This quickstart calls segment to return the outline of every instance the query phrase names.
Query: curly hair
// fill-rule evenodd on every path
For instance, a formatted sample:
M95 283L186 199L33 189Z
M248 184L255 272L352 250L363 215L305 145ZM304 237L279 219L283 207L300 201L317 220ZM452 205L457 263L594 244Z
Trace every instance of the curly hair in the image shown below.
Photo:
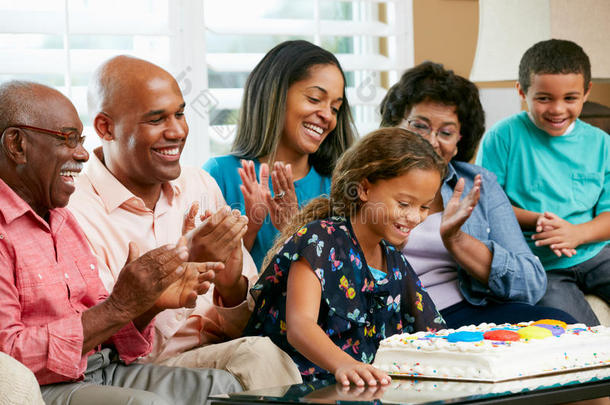
M363 137L343 154L338 161L332 176L330 198L320 197L309 202L284 228L265 258L263 268L266 268L269 262L288 238L309 222L334 216L351 217L359 211L363 204L359 196L359 189L364 179L372 183L382 180L388 180L402 175L412 169L432 170L438 172L442 179L446 173L446 163L434 150L429 142L416 133L397 127L390 127L376 130Z
M249 75L245 85L236 137L232 146L232 154L241 158L252 159L268 155L270 162L274 161L275 153L284 129L285 111L288 88L294 83L307 78L314 66L333 65L339 69L343 78L343 101L338 111L336 127L325 139L315 153L309 155L309 162L321 175L330 175L339 156L354 142L355 132L349 104L345 92L345 75L337 59L331 52L304 40L282 42L268 52Z
M534 74L567 74L571 73L582 74L584 81L584 90L587 91L591 78L591 68L588 56L580 46L573 42L568 40L550 39L551 40L541 41L535 44L524 53L519 64L519 85L526 94L531 84L531 79Z
M455 106L461 130L461 138L457 144L458 152L453 159L459 161L470 161L485 130L484 113L479 97L478 89L473 83L449 70L445 69L443 65L427 61L420 64L404 72L400 80L389 89L380 106L380 111L382 118L381 127L398 126L416 104L426 101L433 101L449 106Z

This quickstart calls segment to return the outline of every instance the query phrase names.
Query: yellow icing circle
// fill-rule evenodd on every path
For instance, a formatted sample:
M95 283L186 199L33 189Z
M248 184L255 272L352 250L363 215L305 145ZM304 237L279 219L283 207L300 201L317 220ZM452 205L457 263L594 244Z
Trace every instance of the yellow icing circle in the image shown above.
M552 332L548 329L536 326L526 326L516 331L522 339L543 339L552 336Z
M564 329L568 328L567 327L567 323L562 321L549 319L542 319L532 323L532 325L544 324L549 325L553 325L558 326Z

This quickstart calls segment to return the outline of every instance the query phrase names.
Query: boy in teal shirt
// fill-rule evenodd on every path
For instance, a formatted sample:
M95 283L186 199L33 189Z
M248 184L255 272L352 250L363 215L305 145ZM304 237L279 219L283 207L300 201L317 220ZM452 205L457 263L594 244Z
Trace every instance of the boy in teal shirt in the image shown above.
M522 112L496 123L484 136L477 156L476 163L494 172L512 203L517 218L532 250L539 258L547 271L548 285L546 294L538 304L562 309L586 325L598 325L599 321L584 298L584 293L593 293L610 302L610 158L610 138L605 132L578 119L591 88L589 59L581 47L570 41L552 39L535 44L525 52L520 62L517 88L520 96L527 104L529 112Z

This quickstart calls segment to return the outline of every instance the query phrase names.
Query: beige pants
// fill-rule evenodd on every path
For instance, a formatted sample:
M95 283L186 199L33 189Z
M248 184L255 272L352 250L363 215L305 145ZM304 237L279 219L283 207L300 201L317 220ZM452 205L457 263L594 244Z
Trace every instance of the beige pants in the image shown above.
M302 379L297 367L290 357L273 343L268 337L255 337L249 336L236 339L221 343L204 346L188 351L159 363L163 365L196 368L213 368L226 370L238 379L245 390L249 390L302 383Z
M0 352L0 405L18 404L23 405L44 405L39 386L33 373L25 366L7 354Z

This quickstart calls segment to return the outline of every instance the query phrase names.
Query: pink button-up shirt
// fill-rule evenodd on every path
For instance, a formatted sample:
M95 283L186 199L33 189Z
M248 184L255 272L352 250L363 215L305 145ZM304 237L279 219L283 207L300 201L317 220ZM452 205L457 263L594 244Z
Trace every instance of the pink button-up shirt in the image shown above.
M193 202L198 200L201 212L207 208L213 212L226 205L220 190L213 178L201 169L183 166L181 174L176 180L163 184L161 195L153 211L147 208L143 200L133 194L114 177L100 160L101 152L99 147L91 156L86 168L76 181L76 191L70 201L69 206L84 231L92 249L98 258L100 275L107 289L111 290L128 256L128 243L133 240L138 246L140 254L163 245L176 243L181 236L184 217ZM142 362L158 362L201 345L220 342L240 336L250 316L253 305L251 297L235 307L224 308L213 288L205 294L198 297L196 307L192 309L167 310L157 315L155 323L156 332L153 350ZM258 276L255 264L246 249L243 249L243 274L252 282Z
M40 217L4 181L0 180L0 350L14 357L32 370L41 384L45 384L82 379L86 368L87 356L81 354L84 339L81 317L84 311L107 298L107 293L98 276L96 259L91 253L86 240L75 219L67 209L59 208L50 210L48 223ZM152 347L153 329L150 325L141 333L130 323L115 334L111 339L121 358L128 363L149 353Z

